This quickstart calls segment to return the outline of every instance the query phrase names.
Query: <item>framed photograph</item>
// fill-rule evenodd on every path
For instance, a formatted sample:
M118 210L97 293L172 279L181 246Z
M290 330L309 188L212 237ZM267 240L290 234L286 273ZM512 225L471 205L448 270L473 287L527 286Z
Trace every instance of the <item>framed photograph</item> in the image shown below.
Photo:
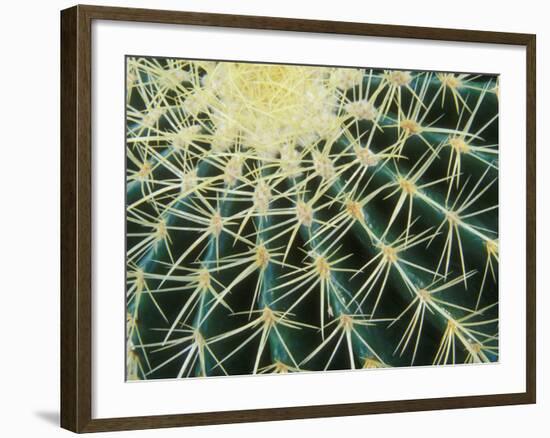
M61 427L77 432L88 432L536 403L535 334L535 35L311 20L85 6L76 6L61 12L61 263Z

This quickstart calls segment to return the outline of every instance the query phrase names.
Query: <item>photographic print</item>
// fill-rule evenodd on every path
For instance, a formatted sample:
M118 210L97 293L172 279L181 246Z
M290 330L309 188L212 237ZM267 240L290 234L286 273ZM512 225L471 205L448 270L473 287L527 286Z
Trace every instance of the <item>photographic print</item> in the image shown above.
M499 361L498 265L499 259L498 157L499 95L498 74L399 70L377 67L317 66L126 56L126 110L126 380L139 380L346 370L373 368L481 364Z

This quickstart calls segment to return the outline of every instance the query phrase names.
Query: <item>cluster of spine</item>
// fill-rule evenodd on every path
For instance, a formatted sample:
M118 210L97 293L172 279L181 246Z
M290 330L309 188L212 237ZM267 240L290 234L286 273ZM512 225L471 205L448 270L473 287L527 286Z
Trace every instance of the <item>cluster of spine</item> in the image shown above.
M127 380L490 362L498 361L498 77L485 75L220 62L128 57L126 66L127 242Z

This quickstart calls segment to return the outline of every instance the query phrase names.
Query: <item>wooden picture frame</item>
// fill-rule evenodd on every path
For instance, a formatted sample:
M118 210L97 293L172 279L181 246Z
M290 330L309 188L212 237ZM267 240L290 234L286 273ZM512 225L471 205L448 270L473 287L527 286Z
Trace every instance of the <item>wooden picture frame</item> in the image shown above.
M91 432L312 418L492 406L536 403L536 177L536 36L529 34L477 31L283 18L87 6L78 6L61 11L61 427L76 432ZM92 227L92 157L91 152L92 130L92 97L91 82L92 60L92 24L93 20L104 20L288 31L461 42L470 42L524 46L526 50L526 142L527 148L526 191L526 311L526 392L517 393L391 401L247 410L117 418L92 419L92 279L91 269Z

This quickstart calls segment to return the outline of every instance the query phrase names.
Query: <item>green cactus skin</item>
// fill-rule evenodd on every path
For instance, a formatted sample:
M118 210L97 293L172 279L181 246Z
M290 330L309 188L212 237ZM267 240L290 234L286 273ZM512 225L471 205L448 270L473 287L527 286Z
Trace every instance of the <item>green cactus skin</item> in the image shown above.
M126 61L127 212L127 380L496 362L498 358L498 76L353 68L277 65L128 57Z

